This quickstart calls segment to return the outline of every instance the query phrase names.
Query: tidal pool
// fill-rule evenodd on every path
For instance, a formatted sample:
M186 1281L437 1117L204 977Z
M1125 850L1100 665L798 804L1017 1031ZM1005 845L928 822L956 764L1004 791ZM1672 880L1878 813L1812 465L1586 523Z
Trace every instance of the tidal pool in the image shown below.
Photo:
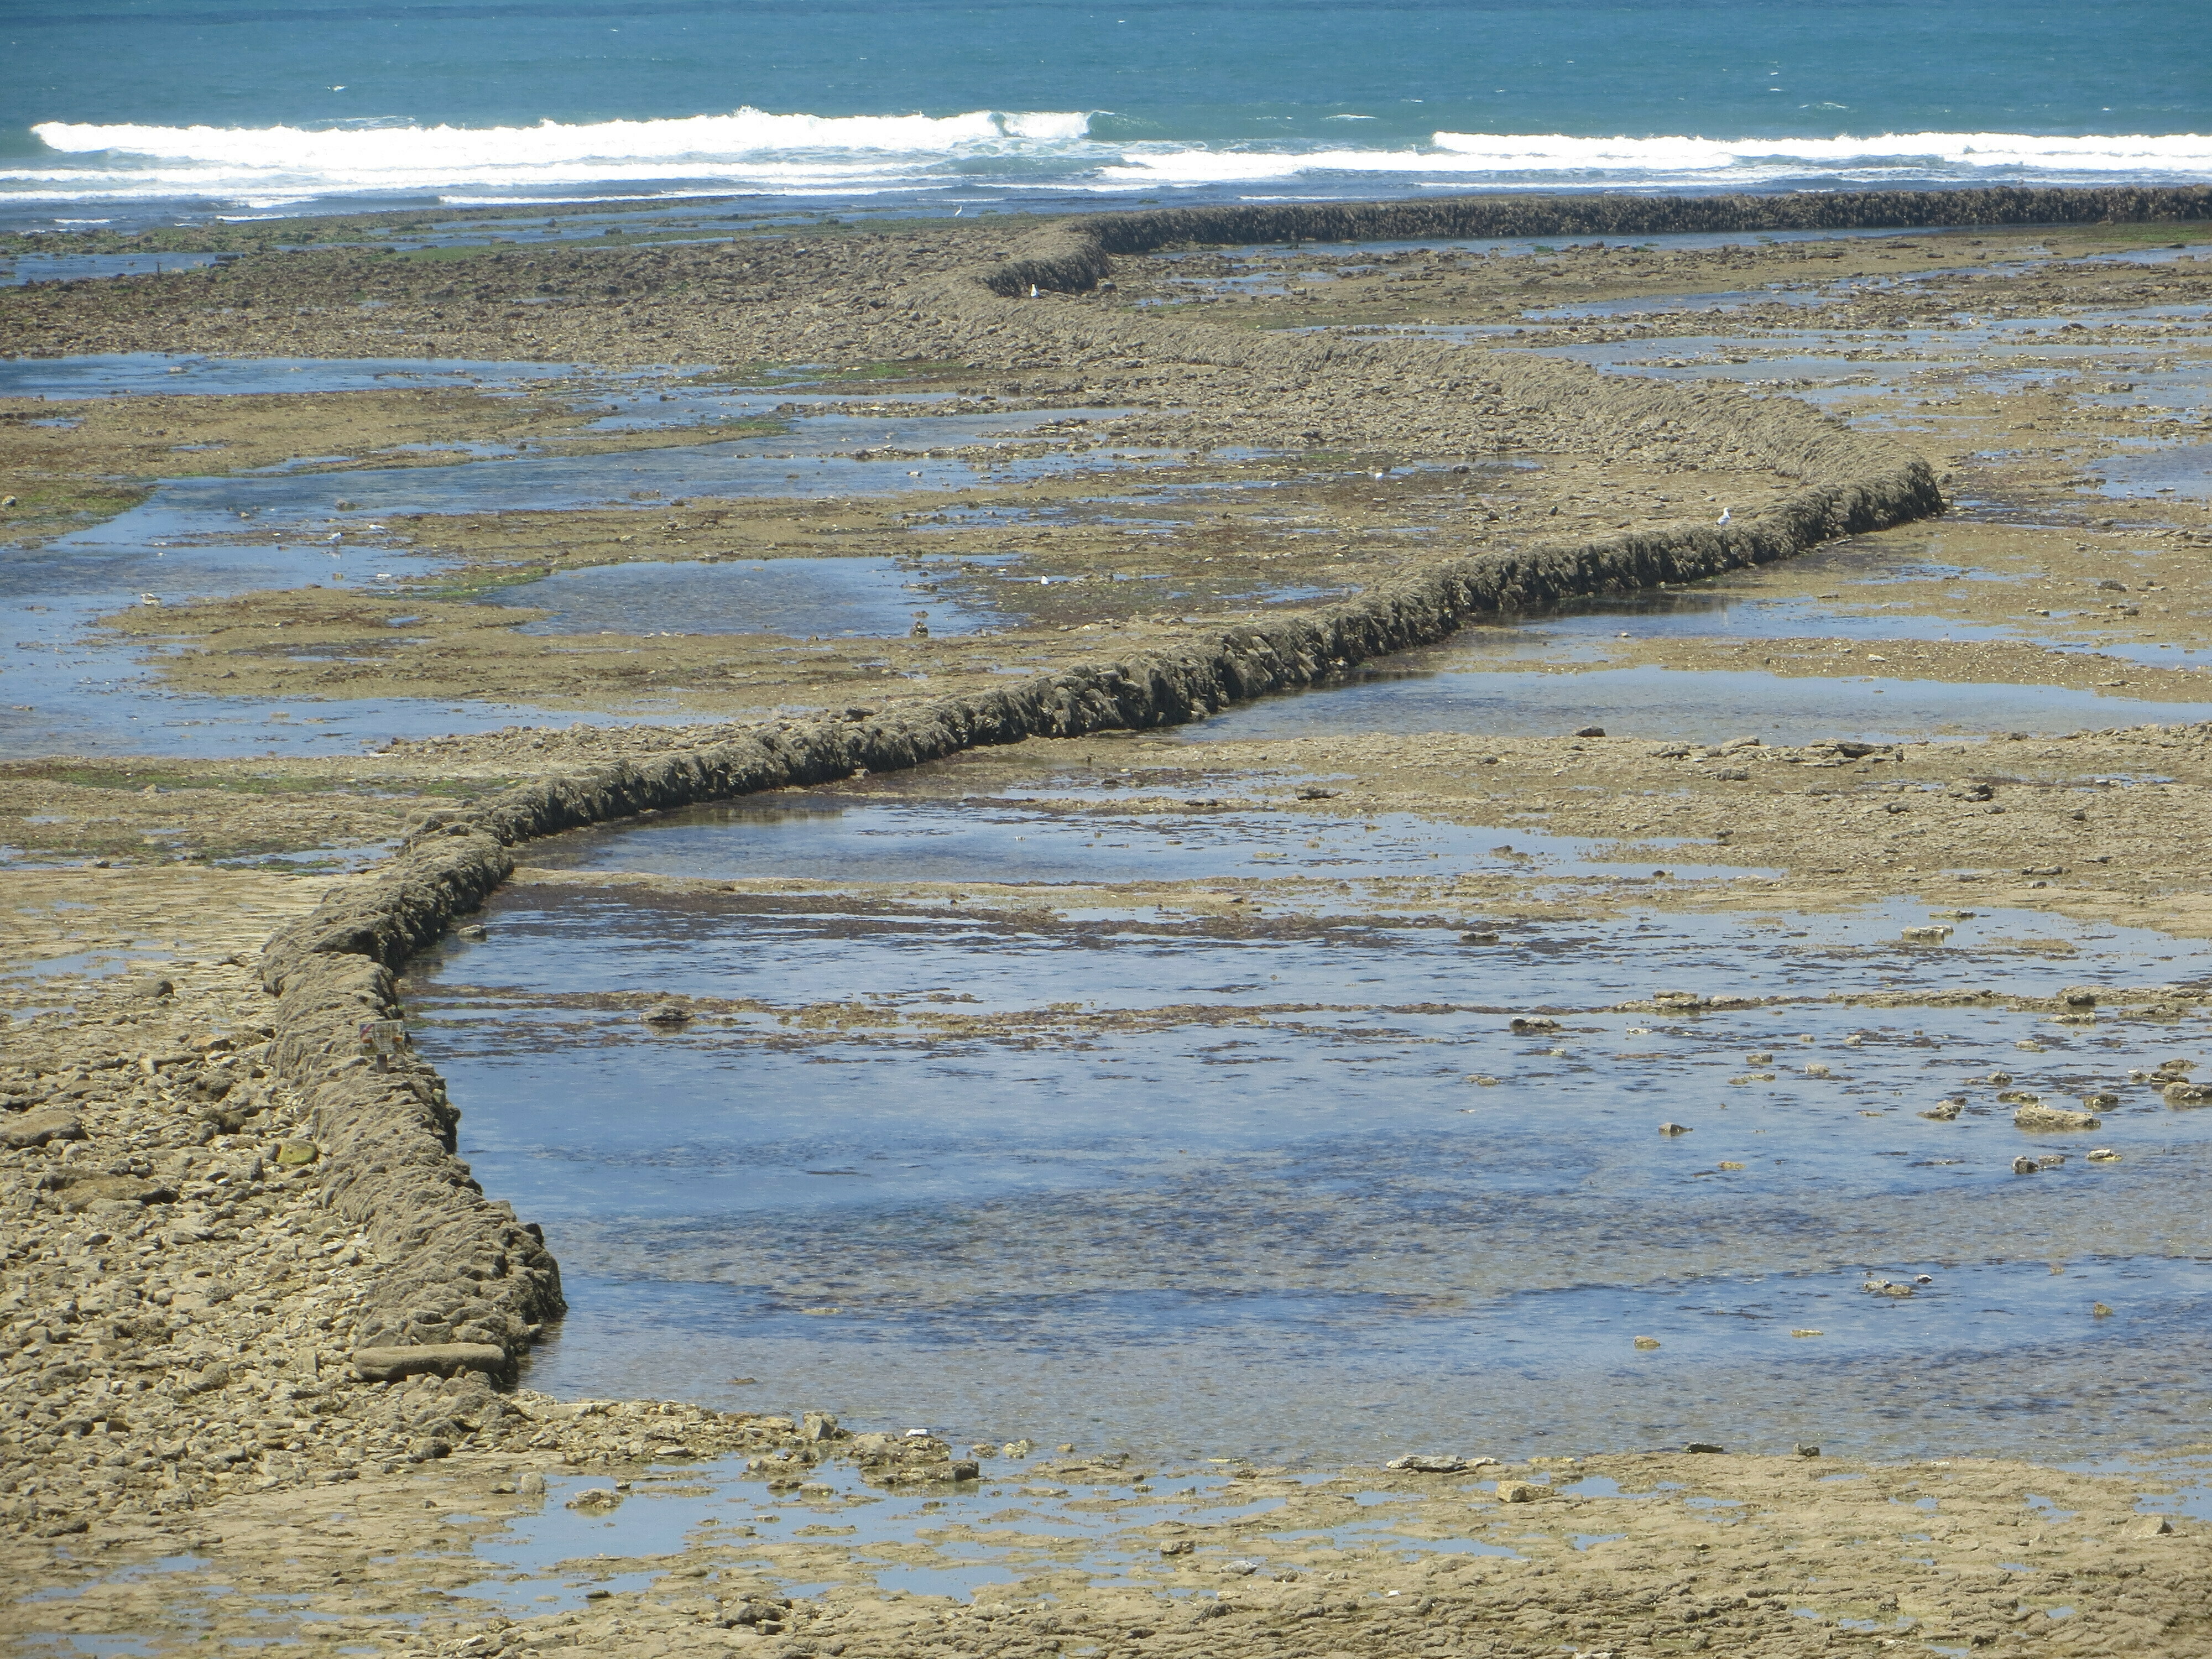
M23 253L0 254L0 287L136 275L153 275L203 268L220 263L222 256L211 252L116 253Z
M1248 878L1432 876L1446 858L1454 870L1484 869L1527 878L1606 871L1625 877L1645 875L1653 856L1667 859L1670 875L1684 878L1746 873L1700 861L1676 862L1677 842L1640 842L1633 852L1598 839L1443 823L1396 812L1353 819L1281 808L1133 811L1116 807L1110 791L1091 790L1083 811L1055 811L1019 799L871 803L795 791L729 804L711 804L533 842L525 861L550 871L623 871L715 880L760 878L823 882L971 882L1071 884Z
M921 621L933 635L965 635L1014 624L1021 615L975 604L963 589L945 593L939 583L975 559L922 560L902 563L866 558L781 558L774 560L619 564L558 574L489 594L491 604L550 610L552 615L522 627L528 635L561 635L605 631L641 633L660 629L683 634L769 634L795 636L906 635Z
M205 395L322 392L430 386L443 382L486 382L495 387L517 387L570 380L589 372L574 363L422 358L348 359L262 357L232 358L146 352L0 359L0 396L75 398L137 393ZM147 258L153 256L83 256Z
M1067 451L988 471L944 458L877 458L871 446L897 439L939 445L1024 434L1043 421L1101 417L1090 410L890 419L831 414L797 421L792 434L602 455L548 456L326 473L281 472L165 481L145 501L106 521L13 553L0 567L0 596L15 611L16 652L0 672L0 698L16 718L0 723L0 755L75 752L259 754L520 724L568 724L576 715L520 703L405 698L252 700L181 695L163 690L135 660L143 646L92 637L97 617L140 604L173 604L252 591L354 586L439 575L450 567L385 522L395 514L615 504L652 512L685 495L876 495L1137 461ZM958 635L1001 624L1017 613L979 601L972 583L950 592L905 592L918 574L883 562L811 560L617 566L561 574L495 595L494 603L550 605L556 613L532 631L676 631L906 634L923 611L933 631ZM94 383L153 375L162 358L66 360ZM258 391L287 367L204 359L186 366ZM581 715L588 723L675 722L698 717L672 706ZM331 372L339 386L387 372L379 362L295 366ZM27 385L49 364L0 362Z
M295 588L332 581L339 562L313 546L242 543L181 544L90 531L0 561L0 603L9 609L10 652L0 670L0 756L123 754L223 757L303 752L519 724L618 724L695 719L672 710L581 715L487 699L454 702L416 697L336 700L222 697L170 691L136 660L143 644L96 635L97 619L146 600L171 603L270 588ZM355 548L356 569L367 550L376 570L416 575L437 574L441 562L397 547Z
M1236 879L1256 904L1232 917L1183 911L1172 887L1056 897L1047 883L1136 878L1134 848L1109 857L1001 804L942 846L893 811L843 827L740 814L575 839L577 870L526 875L487 910L488 935L421 960L408 990L418 1040L465 1110L460 1146L481 1180L548 1228L574 1307L527 1374L556 1394L672 1394L726 1407L805 1401L867 1426L931 1425L956 1438L1070 1437L1153 1456L1223 1453L1328 1464L1428 1444L1563 1450L1712 1437L1771 1449L1810 1437L1860 1453L1978 1449L2025 1454L2154 1440L2200 1401L2212 1273L2185 1247L2212 1124L2127 1079L2201 1034L2183 990L2075 1025L1973 996L2212 980L2212 946L2017 912L1960 918L1942 947L1899 939L1927 912L1905 901L1826 916L1559 915L1569 877L1527 887L1535 914L1483 919L1496 944L1462 944L1467 913L1402 891L1407 866L1441 849L1443 879L1495 867L1461 840L1378 824L1379 848L1271 882L1246 878L1233 823L1151 866L1157 881ZM2005 1088L2059 1100L2115 1090L2097 1130L2034 1136L2014 1127ZM850 884L812 895L736 885L752 877ZM1034 884L982 910L968 884ZM689 1021L655 1027L640 1015L672 997ZM626 862L702 878L615 878ZM1952 1121L1917 1115L1951 1095L1966 1103ZM1869 1293L1869 1273L1913 1293Z
M1113 1504L1097 1504L1079 1478L1071 1487L1033 1485L1020 1460L994 1462L984 1482L966 1488L890 1493L866 1486L850 1466L830 1462L809 1472L809 1481L827 1490L811 1498L765 1493L734 1458L641 1480L613 1513L567 1510L564 1502L577 1491L605 1485L605 1477L554 1476L542 1507L517 1516L503 1531L477 1540L474 1553L497 1572L453 1594L530 1613L580 1605L588 1589L641 1585L655 1576L653 1569L617 1574L599 1562L675 1556L694 1543L721 1548L728 1565L753 1565L769 1578L792 1578L777 1557L819 1536L825 1519L852 1528L839 1542L860 1553L843 1572L884 1592L967 1597L986 1584L1011 1584L1038 1569L1078 1569L1094 1582L1147 1578L1139 1564L1158 1564L1157 1540L1139 1529L1170 1521L1203 1528L1281 1507L1280 1498L1254 1502L1220 1474L1179 1477L1176 1491L1144 1500L1119 1487ZM1391 1534L1386 1509L1343 1529L1367 1543L1414 1547L1414 1539ZM1231 1547L1200 1535L1206 1557L1218 1559ZM1240 1534L1238 1553L1255 1547Z
M2073 611L2053 610L2049 619L2084 630L2070 635L1932 613L1916 601L1854 602L1845 610L1814 599L1771 597L1718 584L1693 588L1575 601L1468 624L1443 650L1489 662L1522 659L1558 662L1595 661L1615 638L1784 640L1844 642L2009 641L2166 668L2212 668L2212 647L2110 638L2102 630L2122 623L2103 603L2104 594L2083 588ZM1993 573L1924 566L1901 568L1874 582L2009 580ZM1849 551L1841 549L1819 564L1848 580L1868 582L1868 572L1851 568Z
M2016 731L2044 735L2151 723L2188 724L2212 720L2212 686L2203 702L2152 702L2055 686L1869 678L1788 677L1753 671L1691 671L1649 666L1552 673L1454 667L1449 647L1396 658L1391 668L1355 672L1342 683L1240 705L1183 731L1190 744L1366 732L1449 732L1514 736L1560 735L1594 724L1612 735L1711 743L1752 732L1771 743L1796 744L1837 738L1893 741Z
M2137 498L2164 494L2197 499L2212 496L2212 443L2151 447L2108 456L2094 464L2094 470L2105 477L2099 493L2113 498Z

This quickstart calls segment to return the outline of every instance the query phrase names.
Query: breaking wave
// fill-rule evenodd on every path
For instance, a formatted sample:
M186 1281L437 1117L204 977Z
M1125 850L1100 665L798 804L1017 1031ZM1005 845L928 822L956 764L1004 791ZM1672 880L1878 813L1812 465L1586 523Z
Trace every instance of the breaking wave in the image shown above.
M44 152L0 165L0 193L20 202L188 198L268 206L320 198L488 192L495 199L614 191L852 197L1000 186L1117 194L1149 190L1219 197L1269 185L1337 194L1441 188L1743 189L1981 183L2159 182L2212 175L2212 139L2195 134L2069 137L1941 132L1746 140L1435 132L1427 143L1370 147L1119 141L1095 131L1095 112L974 111L953 115L820 116L742 108L730 113L665 119L486 127L365 124L326 128L179 126L43 123L31 129Z

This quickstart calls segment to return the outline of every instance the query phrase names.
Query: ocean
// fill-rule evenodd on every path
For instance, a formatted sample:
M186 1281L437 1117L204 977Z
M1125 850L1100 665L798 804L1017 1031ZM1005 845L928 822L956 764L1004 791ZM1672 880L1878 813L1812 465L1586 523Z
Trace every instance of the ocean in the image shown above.
M2094 7L1997 0L1682 0L1632 6L1589 0L13 0L0 9L0 230L144 226L215 216L718 194L809 207L849 203L939 212L1520 190L1762 191L1946 184L2188 182L2212 177L2212 32L2196 3L2125 0Z

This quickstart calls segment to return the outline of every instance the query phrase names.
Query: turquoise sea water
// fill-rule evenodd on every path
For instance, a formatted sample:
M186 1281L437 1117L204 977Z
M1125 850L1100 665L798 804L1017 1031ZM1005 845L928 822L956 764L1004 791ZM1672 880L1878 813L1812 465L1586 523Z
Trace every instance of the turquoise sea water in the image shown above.
M1033 207L1507 188L1766 189L1952 182L2193 182L2211 175L2212 31L2187 0L2124 0L2098 7L1973 0L1847 0L1821 6L1754 0L1632 5L1571 0L1117 0L1099 5L1038 0L823 0L803 6L723 0L24 0L0 9L0 228L164 222L183 214L739 192L776 202Z

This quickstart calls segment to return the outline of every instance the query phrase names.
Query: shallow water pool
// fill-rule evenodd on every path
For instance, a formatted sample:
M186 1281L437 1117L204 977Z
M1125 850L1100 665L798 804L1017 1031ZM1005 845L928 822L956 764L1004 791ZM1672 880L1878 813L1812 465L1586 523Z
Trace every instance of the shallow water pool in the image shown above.
M1122 900L1005 896L1003 883L1124 877L1073 834L1030 855L1021 811L1000 807L963 842L915 858L895 814L817 857L804 822L742 815L591 837L580 866L685 869L677 885L547 872L510 887L485 914L489 936L422 961L409 992L419 1041L465 1109L461 1148L481 1179L548 1227L574 1308L528 1374L555 1393L679 1395L710 1403L801 1397L871 1427L925 1422L957 1437L1066 1437L1156 1455L1208 1452L1327 1462L1428 1444L1624 1446L1712 1436L1778 1446L1810 1435L1855 1450L2038 1449L2156 1434L2160 1402L2196 1398L2208 1270L2172 1250L2212 1145L2212 1115L2178 1113L2125 1077L2196 1030L2123 1013L2071 1027L1959 994L2197 981L2212 975L2212 947L2016 913L1967 919L1941 948L1900 941L1926 912L1904 902L1835 916L1559 915L1571 877L1523 884L1539 915L1482 914L1498 943L1462 944L1472 917L1441 885L1506 860L1450 842L1426 903L1400 888L1421 837L1392 824L1374 854L1255 884L1234 863L1237 826L1151 866L1158 879L1236 880L1261 913L1197 915L1156 885ZM2106 1086L2122 1093L2096 1132L2027 1136L1996 1096L2013 1085L2063 1100ZM2081 1402L2120 1340L2138 1381ZM716 885L716 877L848 883L813 895ZM1669 991L1737 999L1727 1008L1618 1007ZM1864 1291L1866 1274L1930 1279L1903 1299ZM690 1018L661 1029L639 1015L673 996ZM1934 1369L1941 1397L1887 1407ZM1917 1115L1951 1093L1968 1102L1956 1121ZM2051 1272L2051 1238L2069 1239L2069 1283ZM2023 1152L2063 1160L2034 1175L2012 1173ZM2129 1324L2088 1317L2120 1296ZM988 910L961 884L1001 884Z
M491 604L548 609L554 614L521 628L528 635L561 635L594 632L709 634L883 636L908 634L919 621L934 635L960 636L1015 624L1021 616L974 603L963 591L942 592L931 562L857 558L786 558L756 562L620 564L563 573L489 593Z
M1688 671L1646 666L1549 673L1454 668L1442 649L1412 659L1425 665L1352 678L1345 684L1244 704L1183 730L1188 743L1375 732L1451 732L1513 736L1557 736L1595 724L1612 735L1711 743L1752 732L1772 743L1799 744L1841 738L1888 741L2016 731L2047 734L2151 723L2185 724L2212 720L2212 686L2203 702L2156 702L2061 687L1871 678L1786 677L1753 671Z

